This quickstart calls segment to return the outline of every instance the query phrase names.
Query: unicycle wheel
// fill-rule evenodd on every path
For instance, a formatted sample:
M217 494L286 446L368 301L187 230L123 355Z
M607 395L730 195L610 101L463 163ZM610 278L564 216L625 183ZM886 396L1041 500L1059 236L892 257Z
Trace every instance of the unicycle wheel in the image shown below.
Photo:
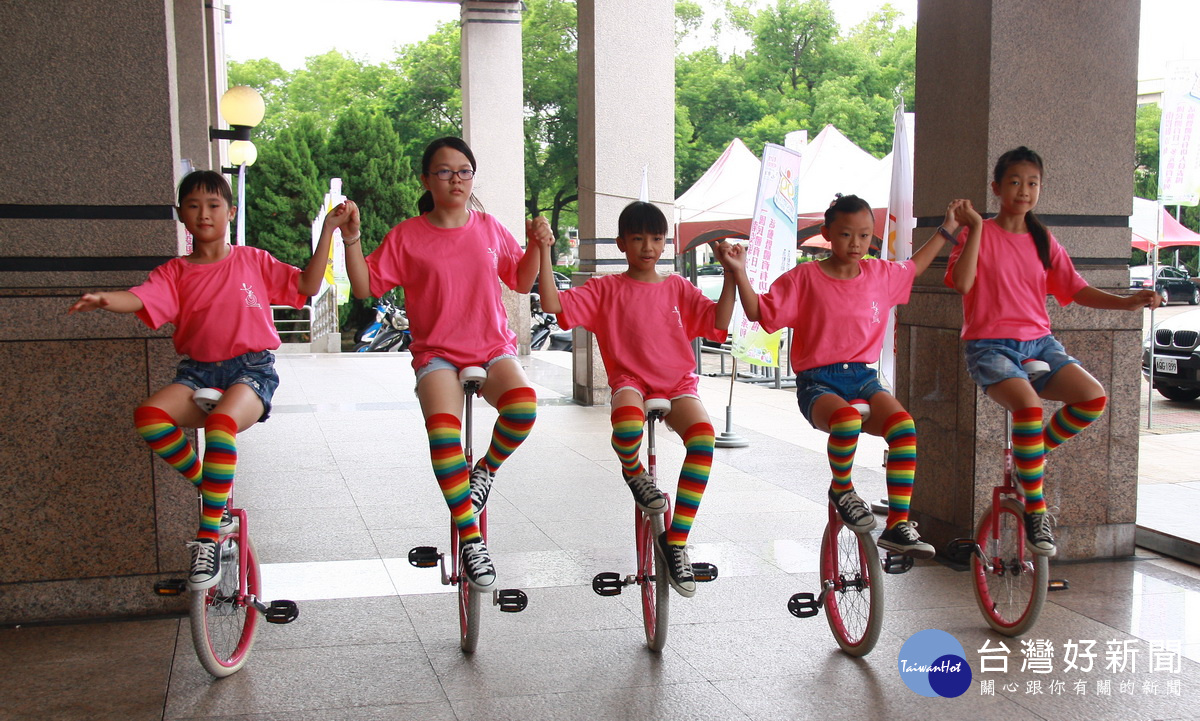
M253 546L247 538L236 532L225 537L221 545L221 578L218 584L209 589L190 592L190 622L192 639L198 657L203 667L215 677L226 677L240 670L247 660L254 643L260 615L250 600L261 596L259 565ZM241 567L238 549L239 542L246 545L246 568ZM240 592L240 579L244 574L246 583L245 595Z
M874 648L881 631L884 608L883 574L875 544L870 534L856 534L839 521L830 521L822 538L820 573L823 588L827 589L824 599L826 617L834 637L844 652L853 656L864 656Z
M980 521L974 539L992 568L988 569L977 555L972 556L971 569L977 603L989 625L999 633L1010 636L1020 635L1031 628L1040 614L1048 591L1048 558L1031 552L1025 545L1023 505L1017 501L1007 498L1002 500L996 519L997 529L993 529L993 516L990 508Z
M666 564L657 551L655 539L663 529L663 519L670 515L670 501L668 497L667 513L648 515L636 510L636 522L638 557L637 581L640 587L646 644L648 649L658 652L665 648L667 638L669 614L670 585Z

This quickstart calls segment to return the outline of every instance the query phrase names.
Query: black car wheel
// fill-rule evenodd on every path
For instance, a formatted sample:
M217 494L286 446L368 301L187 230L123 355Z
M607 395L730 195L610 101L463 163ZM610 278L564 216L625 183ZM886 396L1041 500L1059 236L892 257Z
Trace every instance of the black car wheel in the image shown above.
M1200 388L1185 388L1181 387L1156 384L1154 387L1159 393L1169 400L1181 402L1187 402L1195 400L1200 397Z
M1190 305L1195 305L1200 304L1200 287L1196 287L1192 289L1191 297L1188 301Z

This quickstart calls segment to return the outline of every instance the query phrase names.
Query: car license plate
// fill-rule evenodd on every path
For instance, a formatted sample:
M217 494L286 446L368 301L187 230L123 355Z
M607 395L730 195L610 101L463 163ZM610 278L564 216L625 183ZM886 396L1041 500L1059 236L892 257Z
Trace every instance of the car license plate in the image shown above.
M1174 374L1178 374L1178 359L1171 357L1165 357L1159 356L1155 358L1155 370L1158 372Z

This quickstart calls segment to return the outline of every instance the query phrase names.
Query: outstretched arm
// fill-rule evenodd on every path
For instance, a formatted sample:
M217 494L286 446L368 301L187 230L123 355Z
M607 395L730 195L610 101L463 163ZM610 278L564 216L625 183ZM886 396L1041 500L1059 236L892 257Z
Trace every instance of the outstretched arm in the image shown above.
M730 244L726 243L718 245L716 254L719 261L725 269L726 278L733 278L747 319L755 322L760 320L759 298L745 271L745 246L738 244Z
M1139 310L1146 307L1155 308L1161 304L1161 298L1155 291L1148 289L1141 290L1129 296L1116 295L1090 286L1084 286L1073 298L1074 302L1086 307L1110 310Z
M544 244L534 236L530 236L529 248L538 250L540 260L540 271L539 282L540 304L543 311L552 314L557 314L563 311L553 272L552 257L554 251L552 237L550 244Z
M68 314L80 312L89 312L98 309L102 309L118 313L134 313L142 310L144 306L140 298L136 295L128 291L114 291L112 292L86 293L68 309Z
M344 253L347 275L351 284L352 294L355 298L363 299L370 296L370 281L369 272L362 249L361 234L361 219L359 207L352 201L346 199L345 204L348 214L341 226L343 235Z
M318 242L308 263L301 273L298 285L299 292L307 296L313 296L320 290L322 279L328 266L332 235L335 228L344 226L349 222L350 212L348 206L352 201L346 201L331 209L325 216ZM343 238L352 237L348 235L348 231L343 229Z
M962 225L968 225L969 233L954 267L952 279L955 290L964 295L970 292L976 279L979 250L982 230L982 217L967 200L955 208L955 219Z

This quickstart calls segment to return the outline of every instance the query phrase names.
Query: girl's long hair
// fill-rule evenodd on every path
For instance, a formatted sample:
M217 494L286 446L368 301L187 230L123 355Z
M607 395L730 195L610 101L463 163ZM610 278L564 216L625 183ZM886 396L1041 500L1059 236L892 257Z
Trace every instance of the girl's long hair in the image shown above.
M999 184L1010 167L1016 163L1027 162L1036 166L1043 179L1045 175L1043 159L1035 152L1024 145L1000 155L994 168L993 177L994 182ZM1049 231L1032 210L1026 212L1025 221L1030 234L1033 239L1038 256L1044 268L1048 270L1052 267L1050 252Z
M450 136L434 140L426 147L422 159L421 172L423 176L429 176L431 163L434 155L438 150L444 147L449 147L462 153L468 160L473 170L476 170L476 160L470 148L461 138ZM426 190L418 200L417 204L418 214L424 214L430 212L435 208L431 192ZM483 205L472 192L469 201L470 206L480 211L484 210Z

